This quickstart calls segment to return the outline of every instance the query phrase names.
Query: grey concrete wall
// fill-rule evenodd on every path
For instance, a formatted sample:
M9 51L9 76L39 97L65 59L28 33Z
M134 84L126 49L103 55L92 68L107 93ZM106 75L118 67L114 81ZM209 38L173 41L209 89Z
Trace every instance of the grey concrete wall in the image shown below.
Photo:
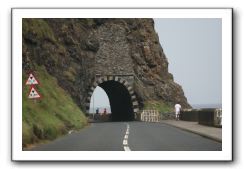
M191 109L189 110L182 110L180 114L180 120L187 121L198 121L198 114L199 110L195 109Z

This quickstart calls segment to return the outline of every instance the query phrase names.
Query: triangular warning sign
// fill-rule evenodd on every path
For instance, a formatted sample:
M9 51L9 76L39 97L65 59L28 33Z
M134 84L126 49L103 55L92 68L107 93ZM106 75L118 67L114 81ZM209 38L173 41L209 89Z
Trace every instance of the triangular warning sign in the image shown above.
M42 97L40 95L34 87L33 85L30 90L28 98L33 99Z
M36 79L32 73L30 73L28 78L26 82L26 85L35 85L39 84L38 80Z

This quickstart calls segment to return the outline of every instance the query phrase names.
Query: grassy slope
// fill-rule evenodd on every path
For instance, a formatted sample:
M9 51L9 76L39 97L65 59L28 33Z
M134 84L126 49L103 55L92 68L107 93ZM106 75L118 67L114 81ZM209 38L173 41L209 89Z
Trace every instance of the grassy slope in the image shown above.
M149 101L145 103L144 108L145 109L149 110L150 109L158 110L159 111L161 115L161 119L170 119L174 116L172 116L172 112L174 112L174 111L173 107L165 103L156 101Z
M82 112L79 108L73 101L67 92L58 86L56 79L49 75L44 67L40 67L36 66L35 76L37 77L40 82L40 85L37 85L36 88L43 97L40 99L35 101L27 98L30 86L27 86L24 84L29 75L23 73L22 79L23 81L23 94L22 98L23 100L22 131L22 145L25 146L37 142L41 140L51 140L56 138L59 136L68 132L68 130L75 129L79 129L85 126L87 122L85 117Z
M172 107L164 103L159 102L155 101L149 101L145 103L144 109L155 109L162 113L165 113L170 112L174 109Z

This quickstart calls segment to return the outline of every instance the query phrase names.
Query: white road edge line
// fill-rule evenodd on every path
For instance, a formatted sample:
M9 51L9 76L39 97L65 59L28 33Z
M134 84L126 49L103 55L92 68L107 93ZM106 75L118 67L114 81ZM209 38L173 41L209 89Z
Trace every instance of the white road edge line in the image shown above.
M128 145L129 132L129 128L130 128L129 124L127 124L126 134L125 134L123 142L124 151L131 151L131 150Z

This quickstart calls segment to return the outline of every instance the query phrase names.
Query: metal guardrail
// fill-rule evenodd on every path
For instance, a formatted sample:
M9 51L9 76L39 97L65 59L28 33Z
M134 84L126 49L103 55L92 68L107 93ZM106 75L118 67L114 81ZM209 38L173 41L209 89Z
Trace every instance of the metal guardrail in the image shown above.
M158 111L156 110L143 110L140 117L140 120L146 122L159 122L160 118L160 115Z

